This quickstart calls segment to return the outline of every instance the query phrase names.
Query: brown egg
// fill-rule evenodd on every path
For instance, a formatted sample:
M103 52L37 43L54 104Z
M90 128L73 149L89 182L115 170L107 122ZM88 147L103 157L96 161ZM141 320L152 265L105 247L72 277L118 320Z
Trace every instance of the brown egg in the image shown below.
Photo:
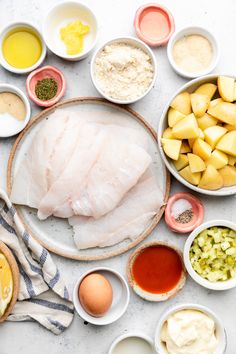
M112 287L110 283L107 278L100 274L96 273L93 273L86 276L82 281L79 288L78 293L79 299L82 306L86 312L95 317L102 317L109 309L112 303L113 294Z

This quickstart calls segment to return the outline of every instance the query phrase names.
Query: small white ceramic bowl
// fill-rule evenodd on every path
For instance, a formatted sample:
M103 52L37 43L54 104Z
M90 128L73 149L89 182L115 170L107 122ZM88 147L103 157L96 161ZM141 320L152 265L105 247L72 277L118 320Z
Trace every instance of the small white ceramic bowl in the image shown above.
M168 126L168 110L172 101L176 96L182 92L186 91L191 93L195 90L201 85L205 83L212 83L217 84L217 79L219 75L226 75L224 74L212 75L208 75L203 77L197 78L188 82L177 90L172 96L165 107L159 122L158 131L158 144L161 156L167 168L174 177L180 182L187 187L195 191L196 192L212 196L224 196L236 194L236 186L226 187L216 190L207 190L193 185L188 182L179 174L171 160L166 155L162 147L161 143L161 139L164 131ZM236 77L232 75L227 75L225 76L230 76L236 79Z
M194 239L199 235L199 233L208 228L214 226L221 226L229 228L235 231L236 231L236 224L232 222L225 220L211 220L213 221L209 221L202 224L198 227L190 234L185 243L184 250L184 261L187 271L192 278L194 280L199 284L204 287L213 290L225 290L230 289L236 287L236 277L232 278L229 280L225 281L211 282L204 278L199 275L193 268L190 261L189 252Z
M162 327L165 322L168 318L170 316L176 312L182 310L186 310L188 309L201 311L213 319L215 323L216 327L216 337L218 338L219 342L218 347L214 354L223 354L226 352L227 342L226 332L222 323L222 322L216 314L211 310L207 307L202 305L189 303L183 303L185 304L180 304L173 306L166 311L164 313L161 317L158 323L155 334L155 347L158 354L167 354L167 352L164 344L160 339L160 335Z
M78 314L86 321L92 324L97 325L107 325L112 323L118 320L126 311L129 303L130 295L129 288L123 276L116 271L110 268L104 267L98 267L92 269L81 275L74 288L73 295L73 300L75 308ZM112 287L113 291L113 297L112 304L110 308L106 314L102 317L94 317L87 313L82 306L79 301L78 292L80 285L82 281L87 275L93 273L98 273L106 277L109 281Z
M167 53L168 59L171 65L175 72L182 76L186 78L194 78L206 75L208 74L215 69L219 59L219 47L216 39L211 32L204 28L200 27L185 27L187 28L183 28L180 30L175 32L170 39L168 43L167 49ZM185 71L178 67L178 66L175 62L173 56L173 48L176 42L183 37L190 35L201 35L207 39L208 39L212 46L213 54L213 56L211 64L204 70L200 72L192 73Z
M157 66L155 57L152 51L145 43L138 39L133 37L117 37L105 43L95 52L91 61L90 72L92 80L93 83L98 92L105 98L110 101L114 103L121 104L130 104L138 101L145 97L150 91L154 85L156 80L157 72ZM105 94L100 87L99 84L96 79L95 74L95 61L97 57L104 48L105 46L110 45L115 43L124 43L132 45L143 50L151 59L152 65L153 65L154 73L153 78L148 88L144 94L134 99L130 100L121 100L113 98Z
M45 58L46 54L46 46L43 40L42 36L39 31L35 26L30 23L26 22L12 22L2 29L1 33L0 34L0 64L7 70L14 73L19 74L25 74L30 72L36 69L37 67L41 65ZM32 32L36 34L39 39L40 39L42 47L42 52L40 57L37 62L33 65L29 67L25 68L17 68L10 65L5 59L3 55L2 46L3 46L3 42L8 33L18 28L23 28L31 30Z
M53 6L46 16L43 23L43 35L45 42L47 46L53 53L62 58L67 60L74 61L78 61L83 59L89 55L92 51L97 43L98 33L98 27L97 20L93 12L85 5L76 1L65 1ZM79 19L82 23L90 26L90 32L84 36L84 48L82 52L78 54L72 55L68 55L66 51L66 46L60 38L60 29L64 27L70 23Z
M20 89L13 85L7 84L0 84L0 93L5 92L9 92L15 94L20 97L23 102L25 106L26 114L24 121L20 121L16 120L16 127L14 128L10 128L10 126L8 131L1 129L1 121L0 124L0 138L4 138L13 136L17 134L23 130L28 123L30 119L31 113L31 109L29 101L24 93Z
M109 349L108 354L114 354L114 351L118 344L124 340L128 338L135 338L133 337L139 338L143 340L148 343L153 350L153 354L155 354L154 345L153 340L147 335L140 332L136 332L130 332L126 334L120 336L114 340L110 348Z

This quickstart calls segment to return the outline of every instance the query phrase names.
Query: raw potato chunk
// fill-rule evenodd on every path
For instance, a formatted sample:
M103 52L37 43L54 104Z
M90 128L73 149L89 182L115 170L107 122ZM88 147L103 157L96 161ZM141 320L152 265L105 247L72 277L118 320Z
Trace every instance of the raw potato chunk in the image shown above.
M223 127L219 126L212 126L214 127L210 127L204 130L205 137L205 141L214 149L216 145L223 135L225 135L227 131L227 129Z
M224 166L228 164L228 156L224 153L223 152L218 150L214 150L211 155L209 159L205 161L205 162L207 166L210 165L214 166L216 169L220 169L224 167Z
M180 112L186 115L188 115L191 113L191 109L190 94L187 92L183 92L179 94L173 99L173 100L170 105L171 107Z
M185 180L194 185L198 185L199 182L201 177L201 173L200 172L196 173L192 173L189 166L186 166L185 168L180 171L179 172L179 173Z
M228 165L223 168L219 170L220 175L222 176L224 185L225 187L232 186L236 184L236 168L233 166L228 166Z
M204 161L198 156L194 154L190 153L187 155L189 162L189 166L192 173L201 172L205 170L206 168Z
M209 190L215 190L223 187L223 178L219 172L218 172L214 166L210 165L208 165L206 169L203 173L202 177L199 183L198 187Z
M232 103L226 102L220 102L215 105L215 106L208 109L208 113L214 117L225 123L231 124L232 125L236 125L236 105Z
M182 143L180 151L181 155L182 153L186 153L191 152L191 149L189 145L186 141L183 140Z
M199 137L197 137L203 140L205 139L205 136L202 130L199 128ZM188 139L188 142L191 149L192 149L194 143L196 139L196 138L192 139Z
M163 133L163 136L162 137L166 139L174 139L172 132L172 129L168 127L168 129L167 127Z
M178 139L184 139L197 138L199 135L199 130L196 118L195 118L194 114L190 114L177 123L172 129L172 134Z
M236 130L236 125L225 124L224 127L229 131Z
M191 102L193 113L194 113L196 117L200 117L204 115L206 112L208 108L210 100L209 99L206 95L199 94L195 93L194 93L190 95Z
M233 102L234 100L234 79L230 77L223 76L219 76L217 81L218 85L218 89L221 97L226 101L229 102Z
M211 101L210 100L209 107L210 108L211 108L217 105L218 103L223 102L223 99L221 98L217 98L215 99Z
M209 83L208 83L201 85L195 92L195 93L200 94L206 95L207 96L209 100L211 100L215 93L217 89L217 86L215 84Z
M197 138L199 139L196 139L193 145L193 152L194 154L199 156L200 157L204 160L206 160L210 158L212 149L210 145L201 139Z
M175 167L177 170L178 171L182 169L188 165L188 159L187 155L181 154L180 154L178 159L177 161L173 161L173 163Z
M172 139L168 139L162 138L161 140L163 148L167 156L174 160L178 160L180 152L180 150L182 142L179 140Z
M236 81L234 84L234 101L236 101Z
M230 155L235 156L236 156L236 131L230 131L221 138L216 147L218 149Z
M186 115L172 108L170 108L168 112L168 123L169 127L172 127L182 119L186 116Z
M217 119L213 117L206 113L203 116L197 119L198 125L200 129L204 130L209 127L217 125L218 121Z
M232 156L228 156L228 164L232 166L234 166L236 163L236 157Z

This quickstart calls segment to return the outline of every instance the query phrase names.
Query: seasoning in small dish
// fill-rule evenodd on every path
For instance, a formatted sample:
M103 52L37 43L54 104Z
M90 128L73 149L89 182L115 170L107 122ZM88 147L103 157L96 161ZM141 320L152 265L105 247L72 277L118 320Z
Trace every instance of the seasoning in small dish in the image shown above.
M145 4L138 8L135 17L134 22L134 26L138 37L142 40L149 45L154 47L164 45L167 43L175 28L174 19L172 15L168 9L160 5L156 4Z
M128 277L130 284L135 292L140 296L149 301L164 301L173 296L184 286L185 280L185 272L182 260L182 256L179 250L172 246L163 242L153 242L142 246L135 251L131 256L129 260L128 271Z
M201 35L193 34L195 35L188 35L184 36L178 40L176 42L173 47L173 57L176 64L180 69L186 72L190 73L194 73L203 71L209 67L212 61L213 57L213 51L212 46L209 40L205 37Z
M200 225L203 219L204 215L204 209L202 204L200 200L194 196L189 193L181 192L183 193L177 193L172 196L168 201L165 211L165 221L172 231L183 233L191 232L195 228Z
M170 63L173 68L178 74L187 78L194 78L205 75L211 72L216 66L218 61L219 55L219 51L217 42L214 36L209 31L204 28L200 27L187 27L175 32L170 39L168 43L167 52L168 58Z
M66 87L66 83L64 75L60 70L52 66L44 66L32 72L27 78L26 82L26 86L27 92L31 100L35 103L40 106L47 107L51 106L58 102L61 99L65 92Z
M0 87L0 137L9 137L14 135L18 133L24 129L30 118L30 108L29 103L23 92L14 86L6 84L1 84Z
M57 81L53 78L46 77L46 78L37 81L35 88L35 93L38 99L43 100L43 101L52 99L56 95L58 90L58 86Z

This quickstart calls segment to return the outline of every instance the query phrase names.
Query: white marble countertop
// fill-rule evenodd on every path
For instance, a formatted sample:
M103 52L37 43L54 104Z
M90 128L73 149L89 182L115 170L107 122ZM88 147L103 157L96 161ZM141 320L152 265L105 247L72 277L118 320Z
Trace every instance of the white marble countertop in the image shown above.
M209 291L199 286L189 278L185 287L174 299L164 303L149 303L142 300L131 292L131 300L126 314L118 321L110 326L98 327L87 325L76 315L70 328L64 333L57 337L36 324L32 323L6 323L0 326L0 354L39 354L43 353L58 354L106 354L111 343L116 337L131 330L139 330L148 334L153 337L156 325L161 313L172 304L183 302L194 302L205 305L216 311L221 318L227 331L228 337L228 345L227 354L236 354L236 331L235 308L236 289L223 292L217 292ZM235 14L236 10L236 0L197 1L181 0L162 0L161 3L169 8L174 15L177 28L187 25L200 25L205 26L212 30L218 38L221 50L221 59L215 72L236 74L236 49L234 37L236 30ZM134 35L133 26L133 20L135 11L139 5L143 4L143 0L83 0L96 12L100 25L100 37L99 44L106 40L116 36ZM185 81L173 72L167 60L166 47L154 49L158 67L158 74L156 84L154 88L147 97L132 107L142 114L156 129L159 118L167 100ZM72 63L63 61L50 53L47 57L45 63L57 66L64 72L68 83L66 98L78 96L99 96L92 84L89 73L90 57L81 62ZM27 20L40 25L43 17L49 6L57 2L56 0L0 0L1 7L0 16L0 27L14 20ZM112 267L124 274L129 252L113 259L90 263L67 260L57 256L53 256L71 289L81 273L96 265ZM231 220L236 218L236 197L218 198L200 196L205 206L205 220L220 218ZM185 236L177 235L169 231L162 220L149 239L170 240L183 248ZM6 166L9 151L14 140L0 140L0 186L5 187ZM25 90L25 76L14 75L0 68L0 81L14 84ZM176 181L172 181L171 193L185 189ZM32 105L33 114L39 109Z

